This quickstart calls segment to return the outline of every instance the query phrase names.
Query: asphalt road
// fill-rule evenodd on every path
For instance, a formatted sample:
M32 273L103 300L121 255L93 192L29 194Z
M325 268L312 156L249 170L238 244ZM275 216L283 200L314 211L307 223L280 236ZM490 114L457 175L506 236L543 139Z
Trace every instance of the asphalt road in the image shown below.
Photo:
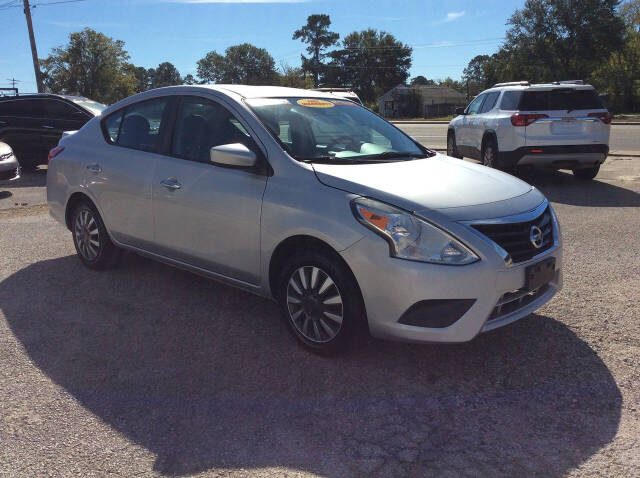
M397 126L426 146L437 149L446 149L446 142L447 124L397 124ZM610 148L612 152L619 152L634 153L640 155L640 124L636 125L612 125L610 141Z
M565 246L565 287L553 301L530 317L461 345L411 345L360 338L345 357L326 360L303 351L286 332L273 303L220 284L128 253L116 269L99 273L85 269L75 257L69 231L49 218L44 205L17 206L0 212L0 476L154 476L158 475L359 476L590 476L607 477L638 476L640 465L640 285L640 159L608 160L596 182L580 182L567 173L529 173L524 178L539 187L552 201L562 223Z

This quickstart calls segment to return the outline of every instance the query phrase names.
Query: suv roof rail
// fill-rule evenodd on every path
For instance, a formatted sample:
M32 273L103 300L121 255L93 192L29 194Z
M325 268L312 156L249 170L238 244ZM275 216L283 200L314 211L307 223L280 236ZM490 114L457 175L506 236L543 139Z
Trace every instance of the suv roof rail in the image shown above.
M518 81L514 82L507 82L494 84L493 87L515 86L530 86L530 85L529 81Z
M572 84L585 85L584 80L563 80L565 81L560 81L556 83L563 84Z
M350 88L340 87L331 88L333 87L323 87L319 88L313 88L312 91L329 92L335 91L340 92L350 92L354 91Z

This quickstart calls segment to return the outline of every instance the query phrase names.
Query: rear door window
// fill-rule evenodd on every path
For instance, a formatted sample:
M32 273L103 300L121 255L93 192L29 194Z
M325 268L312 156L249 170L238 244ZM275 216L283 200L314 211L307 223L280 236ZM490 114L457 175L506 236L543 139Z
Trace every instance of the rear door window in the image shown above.
M28 99L19 99L8 102L8 106L6 108L6 116L14 116L36 118L46 118L47 114L44 105L44 100L37 98L32 98Z
M594 89L586 89L557 88L556 89L541 91L528 91L524 92L519 110L530 111L568 110L566 111L577 110L604 109L604 105Z
M169 98L160 98L142 102L130 106L125 109L121 125L119 125L119 133L115 142L121 146L144 151L155 152L160 144L160 132ZM118 121L111 116L105 121L106 131L115 131L115 121Z
M480 111L480 113L485 113L493 109L500 93L498 92L490 92L492 93L488 93L483 105Z
M56 120L75 120L82 119L86 117L77 107L60 100L50 99L45 101L45 107L49 118Z

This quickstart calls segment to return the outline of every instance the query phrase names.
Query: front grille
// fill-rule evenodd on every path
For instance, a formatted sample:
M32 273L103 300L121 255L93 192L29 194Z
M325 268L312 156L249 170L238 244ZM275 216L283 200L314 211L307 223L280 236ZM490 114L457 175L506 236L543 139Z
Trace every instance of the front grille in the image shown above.
M514 263L526 261L543 252L552 247L554 241L553 236L553 223L550 210L548 206L541 215L531 221L512 223L484 224L472 224L472 227L489 238L507 252ZM542 242L540 247L536 249L531 240L531 232L532 226L538 227L542 232Z
M490 321L498 319L525 307L549 290L549 284L546 284L533 291L522 289L507 293L502 296L493 310L488 320Z

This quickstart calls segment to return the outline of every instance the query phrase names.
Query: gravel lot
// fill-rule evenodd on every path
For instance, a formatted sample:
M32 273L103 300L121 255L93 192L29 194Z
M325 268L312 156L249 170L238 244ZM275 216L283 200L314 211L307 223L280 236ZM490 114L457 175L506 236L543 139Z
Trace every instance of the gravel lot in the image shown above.
M640 160L610 159L595 182L582 183L565 173L527 173L522 176L542 190L553 203L562 223L565 243L565 288L552 302L528 318L460 345L410 345L360 338L347 356L328 360L308 354L294 343L280 322L275 304L243 292L127 253L118 269L99 273L86 270L75 257L69 232L47 216L46 207L31 205L0 210L0 476L290 475L357 476L640 476Z

